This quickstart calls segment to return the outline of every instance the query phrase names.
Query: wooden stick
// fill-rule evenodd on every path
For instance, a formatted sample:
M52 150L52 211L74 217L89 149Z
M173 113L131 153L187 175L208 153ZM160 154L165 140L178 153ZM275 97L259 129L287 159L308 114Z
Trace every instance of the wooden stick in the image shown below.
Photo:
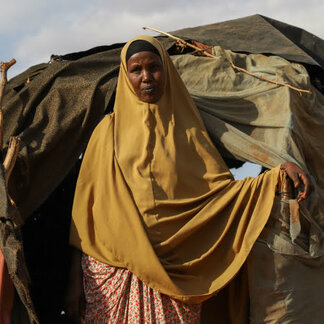
M8 272L5 259L3 255L1 249L0 252L0 293L0 304L5 307L0 312L4 312L0 316L0 317L6 319L10 322L11 320L11 316L14 300L15 289L11 278ZM4 169L5 185L9 200L12 206L16 206L14 202L9 195L7 190L8 186L8 182L11 172L13 168L13 164L17 157L20 145L20 140L18 143L14 140L11 140L9 146L8 152L3 163ZM0 149L3 153L3 122L2 101L5 87L7 83L7 70L16 62L13 58L11 61L6 63L2 62L0 64L1 75L0 82ZM0 322L2 322L0 318Z
M14 202L11 198L8 192L8 182L16 161L20 147L21 142L18 137L11 137L10 140L8 150L3 163L5 182L8 197L12 205L15 206ZM4 92L7 82L7 72L10 67L16 63L16 59L13 59L9 62L1 62L1 67L0 65L1 70L0 89L0 149L3 153L3 122L2 101Z
M175 40L181 44L187 47L187 46L199 51L202 51L205 55L210 57L215 58L215 56L200 48L185 41L180 38L177 37L165 32L159 30L154 28L148 27L142 27L145 31L146 29L151 30L160 33L171 38Z
M7 83L7 71L10 67L16 63L16 61L17 60L13 59L9 62L2 62L0 63L1 67L0 66L1 71L0 86L0 149L2 152L3 148L3 121L2 102L3 96L5 87Z
M250 72L247 70L243 68L237 66L232 63L230 59L227 58L233 69L235 69L239 71L260 79L277 85L284 86L291 88L293 90L298 91L301 96L303 92L304 93L307 93L312 94L312 91L308 90L301 89L293 86L287 83L276 81L270 79L254 73ZM207 51L189 43L177 37L170 34L151 27L143 27L144 30L148 29L162 34L171 38L175 40L183 46L187 46L201 52L208 57L215 58L216 58L216 56L207 52Z
M10 140L8 150L5 159L3 163L5 178L6 185L8 185L9 179L17 158L21 143L20 139L17 137L11 137Z

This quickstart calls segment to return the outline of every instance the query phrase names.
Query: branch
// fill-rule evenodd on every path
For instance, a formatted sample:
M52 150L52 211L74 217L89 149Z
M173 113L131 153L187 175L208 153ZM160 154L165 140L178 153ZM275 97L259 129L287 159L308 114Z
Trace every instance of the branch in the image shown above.
M20 147L21 142L19 138L17 137L11 137L10 140L8 149L3 165L5 175L5 179L6 185L8 185L9 179L17 158Z
M17 137L11 137L10 140L8 149L3 163L5 182L7 193L8 193L8 185L9 179L15 164L18 154L20 148L21 140ZM3 131L4 129L3 124L3 120L2 101L4 92L7 82L7 72L10 67L16 63L16 59L13 59L9 62L1 62L0 65L1 72L0 85L0 150L3 151ZM9 194L8 194L8 198L13 206L15 205L14 201L11 198Z
M2 102L3 96L5 87L7 83L7 71L10 67L16 63L16 61L17 60L13 59L9 62L1 62L1 68L0 89L0 149L2 152L3 148L3 121Z
M233 69L235 69L239 71L260 79L277 85L284 86L291 88L293 90L298 91L301 96L303 92L304 93L307 93L312 94L312 91L298 88L286 83L272 80L268 78L262 76L248 71L248 70L239 67L233 64L230 59L227 58ZM207 52L205 49L202 49L183 40L182 39L165 32L159 30L154 28L148 27L143 27L144 30L148 29L162 34L171 38L177 41L177 42L181 47L186 46L190 47L196 50L197 51L199 51L208 57L216 58L216 56Z

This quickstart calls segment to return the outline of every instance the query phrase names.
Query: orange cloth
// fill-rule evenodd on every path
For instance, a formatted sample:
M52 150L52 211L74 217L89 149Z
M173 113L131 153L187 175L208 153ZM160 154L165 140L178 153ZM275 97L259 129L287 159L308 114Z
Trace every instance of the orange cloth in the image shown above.
M73 208L70 240L71 244L85 253L109 265L127 268L149 286L167 295L189 303L199 303L206 299L226 285L238 272L263 228L270 214L280 171L278 167L255 178L248 178L243 181L235 181L208 135L198 112L194 104L167 53L158 41L153 38L144 36L139 38L146 40L159 50L165 72L164 94L156 104L142 103L137 97L128 79L125 56L129 43L122 50L114 113L105 117L95 130L88 145L79 175Z

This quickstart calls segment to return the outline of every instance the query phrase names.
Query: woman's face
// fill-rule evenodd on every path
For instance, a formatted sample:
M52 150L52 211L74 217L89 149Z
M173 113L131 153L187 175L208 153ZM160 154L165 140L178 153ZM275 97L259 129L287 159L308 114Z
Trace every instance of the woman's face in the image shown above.
M164 79L164 69L161 60L159 56L151 52L147 51L143 51L134 54L128 59L127 66L127 72L128 78L133 87L136 94L141 101L148 103L154 103L158 101L161 97L163 93Z

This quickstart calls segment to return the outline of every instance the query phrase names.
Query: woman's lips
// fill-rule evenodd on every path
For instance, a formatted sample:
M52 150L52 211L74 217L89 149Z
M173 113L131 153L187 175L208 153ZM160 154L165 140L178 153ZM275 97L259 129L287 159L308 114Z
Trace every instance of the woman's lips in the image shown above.
M149 86L142 88L142 91L146 93L150 93L154 91L156 89L152 86Z

